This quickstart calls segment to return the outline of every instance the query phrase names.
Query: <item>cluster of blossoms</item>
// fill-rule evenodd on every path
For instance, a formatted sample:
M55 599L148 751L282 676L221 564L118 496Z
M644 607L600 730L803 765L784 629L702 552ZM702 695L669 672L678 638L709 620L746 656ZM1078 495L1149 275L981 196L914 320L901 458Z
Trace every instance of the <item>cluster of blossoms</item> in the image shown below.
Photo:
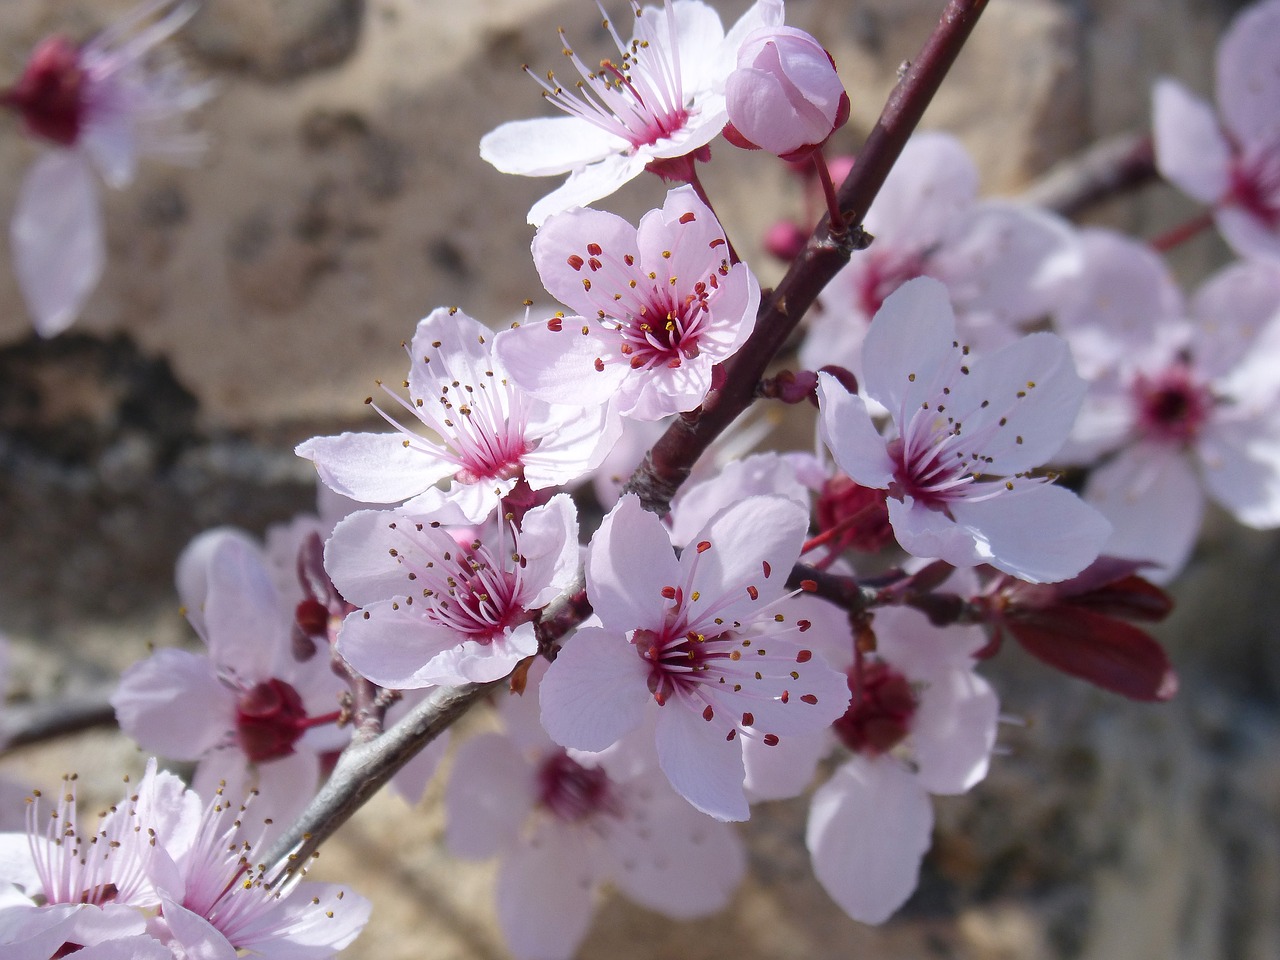
M1173 578L1192 552L1206 494L1251 527L1280 527L1280 199L1280 77L1263 55L1280 43L1280 0L1245 11L1223 41L1218 84L1224 124L1170 80L1156 89L1156 142L1165 175L1207 203L1242 260L1208 280L1188 307L1151 246L1012 203L978 200L978 172L957 139L931 132L911 138L864 220L874 238L821 293L798 351L800 369L747 385L752 396L817 406L815 451L676 463L687 482L669 501L642 482L659 457L656 446L625 489L607 478L664 429L693 431L769 330L789 315L738 255L697 174L716 137L812 167L827 202L831 237L850 238L822 150L850 107L830 54L811 36L783 24L782 0L759 0L730 30L699 0L669 0L661 7L632 6L632 37L605 23L619 54L594 70L561 38L580 81L567 90L549 73L537 82L567 116L507 123L483 138L480 155L505 172L569 177L531 210L533 260L546 292L566 309L534 313L498 333L455 307L432 310L407 341L408 375L372 407L391 429L311 438L296 448L340 501L258 543L239 531L213 530L191 543L178 564L178 592L207 654L164 649L127 671L113 701L121 727L149 751L196 764L196 792L260 790L252 812L282 828L302 811L357 728L357 747L439 688L512 680L496 706L504 729L461 744L447 790L448 844L461 857L501 856L496 903L503 932L518 957L565 957L582 941L602 882L671 917L701 916L725 905L746 865L732 822L749 819L753 801L800 796L824 767L835 771L813 791L806 838L816 877L850 917L878 924L910 897L933 825L929 795L964 793L985 777L996 741L997 695L975 670L1007 634L1054 667L1138 699L1168 699L1177 683L1160 646L1127 621L1167 607L1147 578ZM153 853L124 842L108 861L56 872L77 839L72 800L58 807L56 836L30 840L33 871L0 906L0 941L44 958L75 944L89 957L182 955L270 952L245 931L308 943L278 956L327 956L355 936L366 907L348 897L332 936L316 933L342 893L324 887L304 910L294 888L266 890L219 799L207 810L173 778L149 770L142 789L103 821L101 838L155 830ZM36 173L80 177L108 118L175 117L204 95L139 75L141 55L187 16L187 8L157 2L137 16L161 18L127 42L118 31L82 47L47 44L4 100L61 150ZM62 233L27 231L15 245L20 274L45 334L69 323L101 266L54 280L50 247L101 244L91 193L80 182ZM635 225L592 204L647 170L678 184ZM399 773L397 786L418 797L445 747L441 738ZM118 183L147 139L112 128L130 162L103 168ZM859 576L857 553L885 553L896 566L873 579ZM1080 471L1074 488L1057 482L1061 467Z
M301 881L298 874L282 885L268 885L263 866L253 863L261 833L252 828L253 802L239 808L216 791L208 803L174 776L157 770L153 759L138 785L104 813L93 832L82 828L77 810L75 777L66 777L49 811L39 791L29 800L27 833L0 833L0 945L13 960L41 960L72 955L83 960L184 960L195 956L223 960L246 955L324 960L351 943L369 919L370 903L342 886Z

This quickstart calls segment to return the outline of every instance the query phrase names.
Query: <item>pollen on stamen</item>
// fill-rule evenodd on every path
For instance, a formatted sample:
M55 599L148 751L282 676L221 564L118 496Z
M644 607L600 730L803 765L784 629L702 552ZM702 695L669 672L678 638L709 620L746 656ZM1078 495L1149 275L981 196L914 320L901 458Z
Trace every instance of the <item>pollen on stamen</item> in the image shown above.
M774 734L766 734L762 739L764 744L768 746L776 746L780 742L778 736Z

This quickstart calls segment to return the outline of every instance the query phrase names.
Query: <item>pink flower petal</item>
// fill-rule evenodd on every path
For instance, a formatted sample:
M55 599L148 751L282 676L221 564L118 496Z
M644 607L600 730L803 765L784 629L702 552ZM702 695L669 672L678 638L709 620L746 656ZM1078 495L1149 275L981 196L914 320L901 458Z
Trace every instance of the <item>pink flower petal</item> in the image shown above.
M406 446L406 436L399 433L348 433L337 436L316 437L299 444L295 450L298 456L314 461L321 480L335 492L364 503L399 503L419 494L453 472L453 466L447 461L416 446Z
M637 628L651 628L659 626L662 589L679 582L680 569L666 531L657 517L642 508L637 497L629 494L623 497L606 517L593 537L587 551L586 568L587 589L597 616L607 628L623 634Z
M1153 133L1158 169L1162 175L1192 197L1206 204L1212 204L1223 198L1230 186L1231 148L1221 131L1217 118L1208 104L1192 95L1179 83L1165 78L1156 82L1153 94Z
M589 163L594 163L625 148L626 142L601 128L576 117L563 116L516 121L505 123L482 137L480 143L480 156L502 173L531 176L554 175L568 173Z
M660 767L675 790L698 810L721 821L743 821L750 817L744 790L745 771L740 743L726 740L719 727L706 723L701 716L673 702L659 710L656 732L656 744Z
M1096 559L1111 529L1110 524L1094 509L1069 490L1049 484L1035 484L986 500L965 500L953 502L950 507L958 525L970 532L981 556L986 554L986 562L1016 577L1033 582L1056 582L1074 576Z
M159 651L126 669L111 700L120 727L145 750L180 760L196 760L220 744L230 730L235 729L236 693L221 682L209 658L180 650L168 649Z
M928 793L892 756L874 760L855 758L838 769L831 779L814 793L806 833L806 844L811 853L815 874L832 899L853 919L874 925L886 921L907 899L916 888L920 863L930 844L933 819Z
M561 649L540 687L541 720L550 737L563 746L592 751L605 749L639 724L651 699L647 686L647 668L635 649L621 634L596 627L581 627Z
M1280 140L1280 73L1275 68L1275 52L1280 44L1280 6L1274 2L1258 2L1247 7L1236 16L1219 42L1216 61L1217 75L1217 98L1226 126L1246 146Z
M594 859L584 848L588 839L581 833L551 818L540 822L526 842L518 845L504 857L499 868L495 895L499 924L509 947L517 960L543 960L572 956L585 936L591 920L598 880Z
M106 261L104 234L96 182L82 154L66 150L53 150L40 157L27 173L22 183L9 232L17 278L37 333L48 338L68 328L78 316L102 274Z
M1119 452L1115 458L1092 472L1084 492L1085 501L1097 508L1112 524L1113 530L1101 552L1107 555L1151 562L1156 568L1143 568L1140 572L1143 577L1159 583L1166 583L1180 572L1187 560L1200 530L1204 501L1200 483L1186 452L1171 444L1140 443Z
M490 733L477 736L463 743L455 757L445 793L446 825L445 840L450 852L455 856L470 859L483 859L494 855L518 839L521 828L537 799L537 787L533 770L511 740L504 736Z

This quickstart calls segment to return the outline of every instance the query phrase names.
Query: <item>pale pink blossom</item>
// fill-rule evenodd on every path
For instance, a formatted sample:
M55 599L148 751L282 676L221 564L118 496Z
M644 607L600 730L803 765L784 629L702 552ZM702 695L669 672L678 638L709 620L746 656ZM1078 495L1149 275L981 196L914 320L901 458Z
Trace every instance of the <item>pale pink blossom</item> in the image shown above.
M738 53L737 66L726 82L726 108L733 135L726 129L726 136L733 140L740 138L749 144L788 159L803 157L822 144L848 119L849 101L830 54L806 31L784 26L771 26L755 30L744 39Z
M262 829L253 826L261 814L256 796L241 807L228 801L222 788L201 811L196 825L158 837L149 870L160 895L160 908L150 930L173 948L174 957L231 960L244 955L279 960L326 960L351 943L364 927L372 908L368 900L337 884L302 882L300 870L281 882L267 887L271 866L255 860L256 849L262 839ZM198 805L201 799L190 790L183 799Z
M760 297L759 285L745 263L731 264L723 228L690 186L669 191L662 208L646 214L636 228L614 214L590 209L574 210L551 217L538 231L533 244L534 260L546 290L579 315L523 325L499 334L495 350L514 381L537 397L590 406L613 399L622 416L650 420L696 408L710 390L712 367L733 355L752 332Z
M889 518L899 544L915 557L939 558L963 567L986 563L1031 582L1052 582L1073 576L1095 559L1111 526L1073 493L1029 473L1053 456L1065 440L1086 392L1063 339L1045 332L1026 336L985 356L974 356L957 338L955 321L945 287L930 278L917 278L890 295L872 323L865 342L863 386L870 398L888 409L894 428L887 439L881 436L862 398L849 394L830 374L819 374L821 436L841 469L862 486L889 490Z
M640 905L678 920L706 915L724 907L745 871L745 857L740 840L731 828L691 808L657 773L651 742L646 750L635 743L599 756L566 750L551 741L538 723L536 691L546 664L538 660L530 672L530 685L523 697L505 696L500 703L504 734L486 733L467 741L458 751L445 796L447 845L454 855L469 858L501 857L495 897L499 924L512 953L521 960L545 960L572 956L586 934L601 885L607 882Z
M782 24L782 0L758 0L726 35L715 10L698 0L667 0L662 7L643 7L630 0L636 32L626 42L609 21L604 21L621 57L617 60L603 59L595 69L579 58L562 32L560 38L565 54L582 79L562 87L552 72L544 78L525 68L544 89L544 97L569 116L508 122L481 138L480 156L502 172L530 176L570 175L566 183L535 204L528 214L529 223L539 225L550 215L606 197L651 166L662 167L701 151L720 133L726 122L724 83L734 66L741 40L758 26Z
M806 510L776 495L749 497L717 513L677 559L661 522L629 494L611 511L590 543L586 568L587 592L595 614L561 649L541 688L542 722L553 739L565 747L596 751L605 749L650 719L654 723L659 765L678 793L700 810L724 821L748 817L741 740L755 737L771 747L790 734L824 727L842 713L848 701L843 677L825 665L803 642L809 622L795 616L785 581L798 556L807 526Z
M429 438L399 423L374 405L397 432L381 434L355 433L309 439L297 447L298 455L314 461L322 480L337 493L365 503L388 504L405 501L405 510L421 514L443 510L436 518L451 523L480 523L522 479L534 490L560 485L581 477L600 463L621 430L617 419L605 405L571 406L540 401L511 381L500 356L493 349L493 334L482 323L455 309L438 308L419 323L412 342L406 346L411 362L406 384L407 398L386 387L389 397L440 439ZM434 486L445 479L451 483L447 492Z
M956 137L936 131L913 135L868 212L864 226L876 238L868 249L857 253L824 290L815 309L799 360L809 370L836 363L863 377L862 345L869 323L889 295L910 279L927 275L945 284L963 338L976 349L990 349L1013 340L1022 325L1039 319L1057 305L1080 268L1072 228L1059 217L1034 208L978 199L978 171L969 153Z
M208 648L207 656L178 649L163 649L127 669L112 700L121 728L144 748L174 759L199 761L195 787L210 795L221 781L238 794L255 786L263 793L257 809L283 826L310 798L318 783L321 753L342 748L350 734L335 727L343 685L331 669L327 655L298 662L290 646L293 607L282 604L258 546L246 534L217 529L197 537L179 559L177 581L189 620Z
M1160 79L1154 89L1153 130L1158 168L1163 176L1195 199L1213 206L1216 223L1225 240L1242 256L1280 257L1280 73L1275 66L1275 52L1280 43L1280 0L1266 0L1250 6L1237 15L1219 42L1216 59L1216 95L1218 112L1173 79Z
M361 608L348 615L338 636L338 652L355 670L381 686L398 689L492 681L507 675L521 660L539 651L534 626L537 611L569 587L578 572L577 516L571 499L563 493L524 514L519 530L505 518L486 525L481 539L460 546L446 528L401 511L361 511L340 522L326 548L326 565L343 596Z
M0 103L20 112L30 133L55 145L31 167L21 187L10 231L17 277L37 332L48 338L71 326L99 279L105 264L105 242L95 172L110 186L121 189L133 180L139 156L154 155L178 160L189 159L203 148L203 139L184 130L185 115L210 97L209 86L189 83L177 62L155 63L155 48L179 29L194 13L197 4L175 0L150 0L80 47L57 35L39 44L17 84L0 94Z
M846 713L822 734L793 738L787 749L767 752L753 742L745 750L749 786L757 797L776 798L796 795L813 779L820 759L838 742L853 754L813 793L806 836L816 876L834 900L855 920L880 924L902 905L916 887L921 859L930 846L933 818L929 794L964 794L986 776L995 740L999 704L992 688L974 672L974 654L988 642L981 627L933 627L922 614L908 608L886 608L875 613L876 651L856 657L846 628L843 650L826 641L817 651L846 673L852 699ZM814 612L815 633L821 627Z
M1084 497L1106 515L1114 527L1103 552L1154 564L1143 574L1164 582L1185 564L1198 534L1206 493L1244 524L1261 529L1280 526L1280 335L1280 266L1265 260L1231 265L1207 280L1187 306L1163 262L1147 246L1111 232L1097 230L1084 233L1085 272L1074 299L1055 319L1093 380L1066 453L1076 462L1101 464L1091 473Z

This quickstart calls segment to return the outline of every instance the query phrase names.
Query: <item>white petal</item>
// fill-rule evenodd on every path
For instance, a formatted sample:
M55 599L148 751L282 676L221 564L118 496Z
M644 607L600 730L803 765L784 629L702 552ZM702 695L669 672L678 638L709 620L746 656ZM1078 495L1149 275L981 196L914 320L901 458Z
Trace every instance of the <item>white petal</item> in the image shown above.
M680 562L682 573L694 569L692 578L682 577L680 582L689 584L686 604L692 619L698 617L699 603L713 605L723 620L745 620L786 591L785 582L798 558L807 531L808 511L793 501L779 496L748 497L722 510L690 541L694 546L683 553Z
M1280 428L1272 411L1267 420L1246 420L1225 424L1216 424L1206 430L1197 446L1205 484L1211 496L1241 522L1258 529L1269 529L1280 526Z
M1152 562L1156 569L1142 569L1141 575L1159 582L1167 582L1182 569L1196 541L1203 513L1204 495L1186 452L1171 444L1142 443L1120 452L1115 459L1092 472L1084 492L1086 501L1097 508L1112 524L1113 530L1103 549L1104 554Z
M863 346L863 386L868 396L884 405L901 429L924 401L933 399L941 390L940 380L950 381L952 372L960 367L959 353L953 346L956 334L955 319L948 291L938 280L920 276L904 284L888 297L873 319Z
M480 157L503 173L530 176L541 176L563 174L627 149L627 142L591 123L575 117L564 116L530 119L505 123L483 136L480 142Z
M939 132L922 132L911 137L868 212L866 227L881 242L907 254L922 254L943 239L955 218L973 204L978 191L978 173L971 157L956 137Z
M621 634L593 627L583 627L563 646L539 688L542 724L551 738L563 746L592 751L605 749L640 723L650 699L644 662L631 644Z
M407 447L405 434L344 433L338 436L316 437L299 444L295 449L296 455L314 461L321 480L336 493L364 503L398 503L420 494L434 483L448 476L454 469L448 462L416 445Z
M180 650L161 650L126 669L111 700L120 727L145 750L178 760L195 760L214 748L235 728L235 693L221 682L209 658Z
M806 831L806 844L811 854L815 874L828 893L847 914L860 922L876 924L887 920L909 897L916 887L921 859L930 846L933 818L929 798L922 786L891 757L874 760L855 758L838 769L832 779L815 791Z
M573 172L563 185L541 199L529 210L527 222L537 227L552 214L583 206L609 195L626 183L640 175L650 159L642 154L636 153L631 155L613 154Z
M1216 58L1218 103L1226 125L1244 145L1274 142L1280 135L1280 114L1275 107L1280 101L1280 73L1275 68L1275 52L1280 42L1280 6L1273 2L1259 2L1246 7L1234 19L1220 41Z
M887 452L885 442L874 425L862 399L850 393L829 374L819 372L817 392L820 412L819 430L823 441L842 470L862 486L887 489L893 480L895 465Z
M585 832L552 820L544 820L527 840L513 849L501 862L494 894L501 928L513 955L519 960L561 960L574 954L586 934L594 908L597 868Z
M534 771L509 738L496 734L482 734L463 743L456 754L445 793L446 830L445 840L450 852L455 856L470 859L481 859L493 856L505 847L516 842L526 818L532 810L537 797Z
M1223 197L1230 185L1231 148L1219 128L1217 119L1209 105L1191 94L1180 83L1167 79L1159 79L1153 91L1153 134L1158 168L1162 176L1202 203L1213 204Z
M586 570L587 588L595 613L606 627L623 633L638 628L656 629L662 625L664 601L662 595L663 588L678 583L680 569L667 534L658 518L641 507L639 498L628 494L610 511L593 537L587 551Z
M649 777L624 784L626 811L622 820L607 823L607 853L614 866L610 871L612 882L634 902L680 920L704 915L723 909L745 872L746 860L741 840L730 825L716 821L695 810L673 792L667 784Z
M659 710L656 740L659 763L674 789L698 810L721 821L741 821L749 818L749 810L744 790L745 771L740 743L726 740L717 726L706 723L700 716L685 708L681 701L673 700Z
M749 797L753 800L785 799L799 795L810 785L817 771L817 765L831 750L833 741L828 731L817 731L807 734L799 734L781 738L776 746L768 746L756 738L744 738L743 755L745 770L745 786Z
M956 521L972 535L981 553L989 553L986 562L1016 577L1033 582L1057 582L1074 576L1096 559L1110 531L1110 524L1094 509L1069 490L1050 484L1035 484L981 501L969 500L953 502L950 506Z
M1086 393L1086 384L1076 372L1067 343L1054 334L1041 332L1022 337L975 361L971 374L958 379L946 404L948 413L962 428L961 436L977 437L973 447L986 458L986 472L995 476L1013 476L1046 463L1065 442Z
M96 183L81 153L54 149L37 160L23 180L10 229L16 276L37 333L47 338L67 329L75 320L101 276L106 260L104 234Z
M922 787L933 793L948 794L965 792L985 777L995 740L999 707L998 698L989 684L969 667L952 666L932 671L912 722L910 742L918 781Z
M601 405L614 396L631 371L627 362L616 350L617 342L604 336L597 325L576 317L566 317L558 333L541 322L532 322L499 333L495 342L495 351L514 382L534 396L546 401L587 406ZM581 332L583 327L589 331L585 336Z

